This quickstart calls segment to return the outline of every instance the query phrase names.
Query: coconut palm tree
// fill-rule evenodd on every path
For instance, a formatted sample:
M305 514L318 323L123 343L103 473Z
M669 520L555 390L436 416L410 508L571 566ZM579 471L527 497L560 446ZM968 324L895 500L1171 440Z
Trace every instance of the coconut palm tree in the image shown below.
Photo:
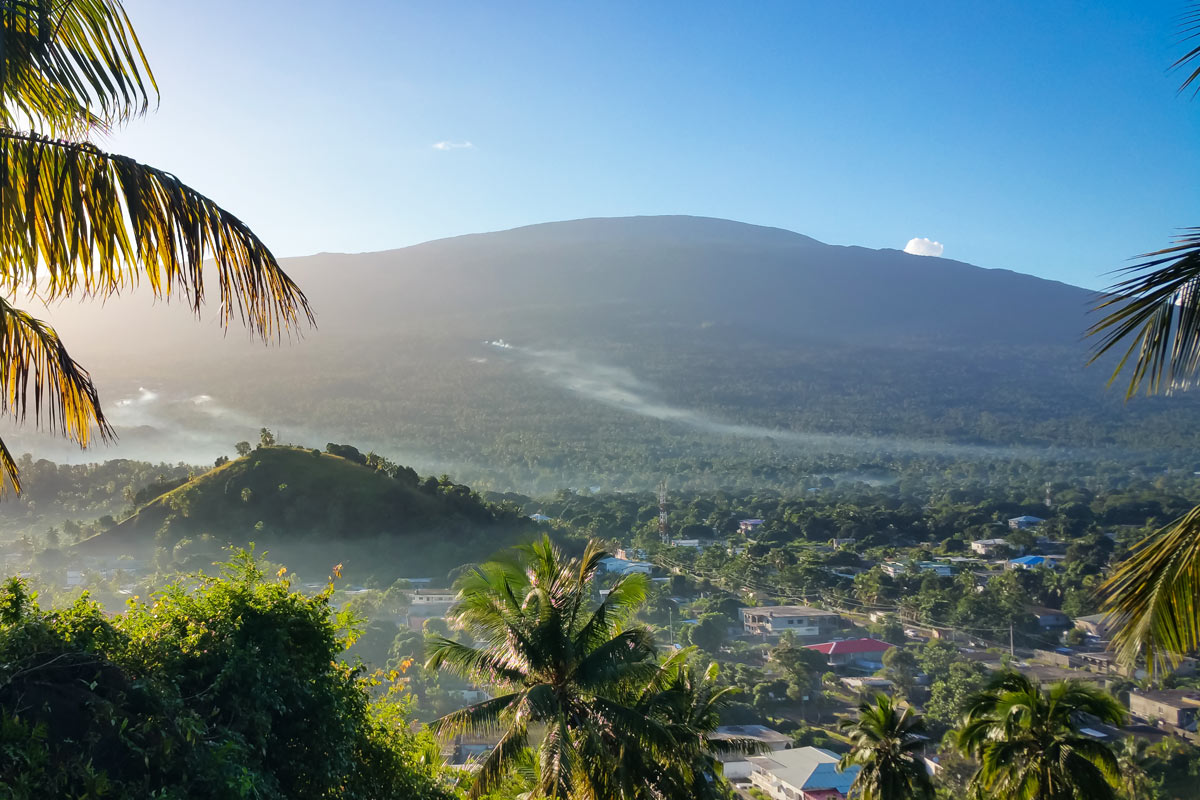
M716 736L722 709L727 706L736 688L718 685L718 664L710 663L704 672L698 674L687 661L699 651L689 648L668 658L633 703L634 709L665 726L674 743L672 758L664 762L630 741L624 742L618 757L622 796L631 800L658 800L662 798L687 798L691 800L728 800L734 797L733 789L724 778L720 756L734 754L748 755L765 749L755 738Z
M839 770L858 765L860 770L852 786L853 796L862 800L929 800L935 795L933 785L919 752L926 744L924 719L909 707L898 705L887 695L877 694L873 700L859 704L857 719L842 719L840 726L850 738L851 750L839 761Z
M167 172L103 151L87 140L89 134L144 114L156 100L158 89L135 32L119 0L0 0L0 413L23 421L32 412L33 421L86 446L96 434L103 440L112 436L90 374L73 360L53 328L12 304L15 295L26 295L47 303L68 298L102 300L140 285L147 287L157 300L181 298L198 314L215 279L221 323L239 319L264 338L276 338L312 317L303 294L284 273L267 247L236 217ZM16 465L9 450L0 441L0 486L21 489ZM209 272L202 265L206 258L215 263Z
M1113 352L1120 355L1113 381L1128 367L1127 399L1143 388L1147 394L1189 389L1200 365L1200 227L1189 228L1169 247L1143 256L1141 261L1131 266L1097 308L1107 312L1088 333L1099 337L1094 358ZM1200 521L1200 506L1143 540L1101 588L1102 610L1109 614L1115 627L1114 641L1121 659L1131 664L1144 657L1151 672L1176 663L1181 656L1200 647ZM1194 87L1193 96L1200 90L1200 45L1183 54L1172 66L1186 71L1180 92ZM1185 40L1200 36L1200 4L1195 4L1182 19Z
M632 574L618 579L602 602L594 602L592 580L605 554L596 542L589 543L581 559L568 559L546 538L517 550L516 557L482 564L459 579L459 600L450 618L481 644L471 646L441 636L430 643L427 668L445 667L473 681L497 688L498 696L444 716L434 724L440 735L490 731L500 732L499 741L484 760L468 795L473 798L489 792L530 746L536 750L538 773L534 796L550 798L612 798L634 779L620 765L620 753L636 750L642 764L668 764L680 757L678 733L669 722L656 721L636 700L645 687L664 680L650 631L629 622L646 595L646 576Z
M963 752L981 763L971 783L981 796L1010 798L1014 800L1073 800L1085 797L1091 800L1114 800L1121 781L1117 757L1106 743L1080 733L1080 716L1087 715L1117 726L1124 721L1124 710L1112 696L1074 681L1059 682L1044 691L1020 673L1008 672L996 676L987 690L968 701L964 721L957 735L957 744Z

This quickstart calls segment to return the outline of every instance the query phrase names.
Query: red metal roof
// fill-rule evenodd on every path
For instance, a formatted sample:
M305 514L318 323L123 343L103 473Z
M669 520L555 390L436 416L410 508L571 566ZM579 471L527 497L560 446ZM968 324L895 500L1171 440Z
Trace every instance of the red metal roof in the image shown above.
M806 646L807 648L829 655L857 654L879 652L891 649L894 645L881 641L869 638L854 639L830 642Z

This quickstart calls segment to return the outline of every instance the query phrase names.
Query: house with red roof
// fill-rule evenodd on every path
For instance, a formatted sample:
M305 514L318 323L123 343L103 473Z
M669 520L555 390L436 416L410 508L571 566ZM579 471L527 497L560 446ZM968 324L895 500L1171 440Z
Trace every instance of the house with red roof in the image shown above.
M882 668L883 653L895 646L886 642L870 638L855 638L805 646L808 649L817 651L827 656L827 663L831 666L856 666L873 670Z

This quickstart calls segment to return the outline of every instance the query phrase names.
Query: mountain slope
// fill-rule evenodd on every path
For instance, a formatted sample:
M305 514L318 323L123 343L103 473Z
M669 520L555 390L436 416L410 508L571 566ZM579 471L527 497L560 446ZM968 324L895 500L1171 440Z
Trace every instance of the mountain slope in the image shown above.
M797 480L827 455L846 460L932 454L1038 457L1044 448L1123 458L1153 450L1179 452L1200 445L1197 405L1190 396L1124 403L1105 389L1107 366L1085 369L1086 347L1080 342L1093 292L1019 273L885 250L832 246L789 231L691 216L575 220L447 239L381 253L327 254L288 260L285 267L309 293L320 327L281 348L262 348L191 319L182 308L155 308L133 296L100 307L57 307L51 317L102 384L128 457L208 460L265 425L296 441L354 440L427 472L450 472L483 488L546 490L568 485L645 486L665 472L711 483Z

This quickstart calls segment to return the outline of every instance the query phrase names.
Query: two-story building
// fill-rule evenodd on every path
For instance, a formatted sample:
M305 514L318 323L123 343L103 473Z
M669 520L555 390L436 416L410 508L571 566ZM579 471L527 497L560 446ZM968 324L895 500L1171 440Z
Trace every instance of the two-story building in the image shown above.
M991 538L972 541L970 546L972 551L984 556L990 556L998 549L1002 547L1008 548L1008 543L1006 539L1002 538Z
M788 631L801 638L823 638L841 629L842 620L840 615L832 611L804 606L765 606L739 609L744 630L747 634L770 637L779 636Z
M848 797L852 785L860 769L857 765L849 767L843 771L838 771L839 756L827 750L813 747L801 747L751 758L751 784L775 800L843 800Z

